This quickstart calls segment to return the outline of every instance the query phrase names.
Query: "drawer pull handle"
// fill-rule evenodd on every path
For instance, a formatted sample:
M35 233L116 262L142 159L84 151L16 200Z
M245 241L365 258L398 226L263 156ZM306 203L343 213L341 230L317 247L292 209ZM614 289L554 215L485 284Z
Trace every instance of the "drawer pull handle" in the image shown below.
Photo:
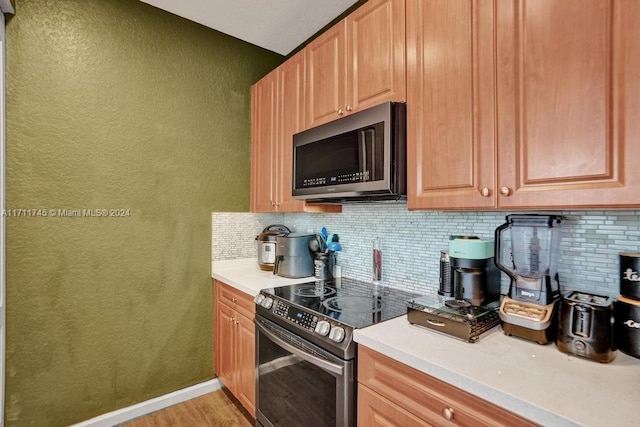
M443 409L442 414L445 419L449 421L451 421L453 418L455 413L454 409L449 407L450 408L447 408Z
M441 321L429 319L426 319L428 323L434 326L441 327L445 326L445 323Z

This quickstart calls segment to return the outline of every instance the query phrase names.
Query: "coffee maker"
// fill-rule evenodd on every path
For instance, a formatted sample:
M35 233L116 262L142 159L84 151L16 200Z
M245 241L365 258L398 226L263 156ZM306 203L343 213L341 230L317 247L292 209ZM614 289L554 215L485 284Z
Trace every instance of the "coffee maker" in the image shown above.
M480 307L498 299L500 294L500 273L494 265L494 242L490 240L482 240L475 236L457 236L449 241L449 248L450 274L448 278L453 284L443 287L451 290L448 296L452 297L454 301L444 302L449 305L454 304L463 306ZM446 285L442 279L441 284Z
M508 296L503 297L499 312L504 333L534 341L541 345L555 341L557 329L557 314L560 298L557 268L562 217L555 215L515 214L506 216L506 223L497 228L495 232L496 255L495 260L496 266L510 277L511 281ZM506 229L510 231L510 252L506 249L503 233ZM510 253L511 260L507 262Z
M500 271L495 267L494 256L495 245L493 240L482 240L475 236L460 236L452 235L449 239L448 250L440 252L440 282L437 295L426 295L413 299L407 309L407 320L411 323L463 339L469 342L476 342L483 333L498 325L501 321L497 312L500 293Z

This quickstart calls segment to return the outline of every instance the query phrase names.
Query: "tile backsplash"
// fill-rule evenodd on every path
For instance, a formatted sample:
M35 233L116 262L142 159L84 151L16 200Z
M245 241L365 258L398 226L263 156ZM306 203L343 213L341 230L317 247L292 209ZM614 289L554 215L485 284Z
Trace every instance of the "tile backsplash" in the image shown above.
M298 232L318 232L324 225L329 232L338 234L343 248L338 254L338 263L342 266L343 276L361 280L371 280L371 242L374 237L380 237L383 254L383 281L390 286L426 293L436 293L438 284L440 250L447 249L449 234L472 234L485 239L492 239L496 228L504 222L506 214L518 212L457 212L407 211L405 204L380 204L376 205L344 205L342 213L260 214L244 213L212 213L212 260L256 257L256 235L266 226L274 223L283 224ZM626 210L605 211L549 211L541 212L564 215L559 266L559 273L562 292L577 290L616 297L619 292L619 252L640 252L640 211ZM508 278L503 274L503 293L507 290Z

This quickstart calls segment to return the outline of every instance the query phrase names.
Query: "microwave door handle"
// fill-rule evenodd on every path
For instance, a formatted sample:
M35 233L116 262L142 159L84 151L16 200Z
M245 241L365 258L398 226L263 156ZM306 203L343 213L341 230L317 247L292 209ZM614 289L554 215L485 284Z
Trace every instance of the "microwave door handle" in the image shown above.
M366 134L366 130L360 130L359 135L360 151L359 172L361 177L363 177L367 166L367 153Z
M362 175L364 181L375 180L375 150L373 145L375 140L375 133L374 129L369 128L360 131L360 142L361 146L360 155L361 158L360 163L360 172ZM369 175L367 178L364 172L369 171Z

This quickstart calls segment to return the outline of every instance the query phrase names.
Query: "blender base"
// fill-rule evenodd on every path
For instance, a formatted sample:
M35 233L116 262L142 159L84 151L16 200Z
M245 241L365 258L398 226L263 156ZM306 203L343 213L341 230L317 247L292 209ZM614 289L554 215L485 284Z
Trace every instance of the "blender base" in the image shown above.
M551 323L547 328L540 330L535 330L512 324L503 322L501 326L505 335L517 337L533 341L541 345L545 345L555 341L557 333L557 321L555 316Z

